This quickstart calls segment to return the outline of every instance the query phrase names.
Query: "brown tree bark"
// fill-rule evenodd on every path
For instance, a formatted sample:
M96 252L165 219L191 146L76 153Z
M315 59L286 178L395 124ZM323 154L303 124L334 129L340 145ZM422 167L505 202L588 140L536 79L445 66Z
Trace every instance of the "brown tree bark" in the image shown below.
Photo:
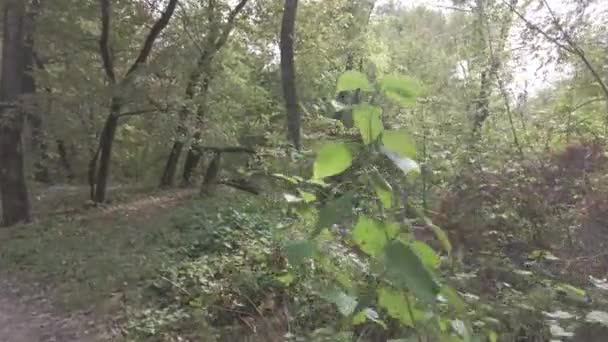
M301 113L299 109L297 96L294 54L295 23L296 19L298 0L285 0L280 39L281 61L281 72L283 92L287 114L287 123L288 139L298 151L301 149Z
M99 153L99 166L96 174L95 193L94 201L97 203L103 203L106 199L107 184L109 176L112 148L118 125L118 116L122 106L119 98L112 98L111 102L111 113L107 118L100 138Z
M2 226L9 226L21 222L26 222L30 220L31 211L26 180L24 170L24 161L22 141L22 135L25 119L23 113L19 111L17 101L22 92L24 70L25 64L23 60L24 55L25 15L25 3L21 0L6 0L4 4L2 56L0 87L0 197L2 204Z
M159 35L168 25L177 5L178 0L170 0L161 16L152 26L136 59L120 82L117 81L114 69L114 63L110 50L111 0L100 0L102 30L99 42L100 52L103 67L114 94L110 101L110 111L106 120L99 142L99 149L89 163L89 176L91 187L92 200L97 203L102 203L106 201L106 193L110 169L112 149L121 114L123 100L118 93L118 88L129 86L133 75L137 72L140 66L146 63L155 42Z
M24 20L25 40L23 57L24 65L24 71L22 88L22 92L25 96L22 108L32 130L32 144L38 152L38 157L34 164L34 179L39 182L46 183L51 183L50 174L48 168L48 154L46 141L44 134L43 123L40 102L36 96L37 90L37 86L34 74L36 65L35 60L35 45L34 41L35 21L40 9L40 4L38 0L31 1L31 7Z

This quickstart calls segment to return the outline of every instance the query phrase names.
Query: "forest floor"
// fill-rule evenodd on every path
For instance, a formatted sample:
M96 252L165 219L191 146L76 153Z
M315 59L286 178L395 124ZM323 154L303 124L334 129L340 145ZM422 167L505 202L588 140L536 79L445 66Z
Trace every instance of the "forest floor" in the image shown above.
M38 220L31 224L0 231L0 241L5 241L0 250L0 342L42 342L111 341L121 334L116 321L120 318L125 296L122 289L137 285L135 277L142 275L152 265L158 261L152 257L154 250L146 251L143 235L155 229L161 229L171 210L194 195L196 191L188 189L151 193L147 191L132 189L115 189L118 194L114 205L98 208L85 208L82 201L86 196L86 189L78 187L55 187L41 192L35 196L35 209ZM57 198L68 199L59 203ZM143 259L137 260L139 254Z

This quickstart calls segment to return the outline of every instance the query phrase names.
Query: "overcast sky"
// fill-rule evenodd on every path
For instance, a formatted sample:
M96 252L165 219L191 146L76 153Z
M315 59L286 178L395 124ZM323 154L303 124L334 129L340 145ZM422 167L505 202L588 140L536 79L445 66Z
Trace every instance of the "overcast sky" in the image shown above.
M514 74L514 83L511 88L521 91L527 86L529 92L533 93L544 88L550 87L551 83L565 76L566 73L554 63L545 64L539 59L533 57L530 51L524 51L525 56L520 56L519 62ZM422 5L448 13L454 10L446 8L454 3L450 0L398 0L398 2L407 6L417 6ZM608 22L608 0L598 0L593 7L594 11L593 16L599 22L605 23ZM547 0L552 9L558 16L564 13L568 10L570 1L558 0ZM521 20L517 18L515 22L516 25L512 31L511 39L513 47L517 47L522 45L518 38L520 32L524 26ZM525 16L534 22L537 17L547 15L546 9L538 12L530 11ZM547 42L546 44L548 51L555 48L552 44ZM391 0L379 0L379 4L387 3Z

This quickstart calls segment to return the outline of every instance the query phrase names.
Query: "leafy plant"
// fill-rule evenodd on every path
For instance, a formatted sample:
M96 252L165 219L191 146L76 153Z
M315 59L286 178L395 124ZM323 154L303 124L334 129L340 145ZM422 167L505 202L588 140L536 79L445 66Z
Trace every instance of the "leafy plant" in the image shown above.
M339 175L347 171L360 175L361 188L372 195L367 207L363 208L366 214L360 214L351 232L341 236L321 233L336 223L343 223L338 220L327 218L328 212L335 216L336 207L343 198L331 201L320 207L317 229L311 234L309 241L295 241L285 247L290 261L294 266L302 264L303 259L322 260L324 250L313 246L329 242L351 245L359 251L358 256L369 263L369 267L365 272L369 280L365 286L372 289L373 296L356 297L357 285L351 281L343 282L323 297L336 306L342 315L350 318L353 325L371 322L387 328L378 315L381 311L405 327L412 329L407 335L437 334L443 340L455 341L473 334L464 323L460 329L449 328L443 322L451 318L451 313L462 312L463 304L454 290L442 284L436 272L441 261L440 256L426 243L414 239L407 225L399 222L394 215L396 206L411 206L398 197L399 193L384 177L375 164L381 166L382 154L407 175L418 169L415 143L404 130L385 130L382 118L382 108L371 103L361 103L353 107L354 123L361 137L361 144L350 147L343 142L333 142L321 147L314 162L313 179L321 179ZM422 90L415 80L401 76L387 76L380 84L378 92L401 105L413 105ZM351 71L344 74L338 80L337 91L356 90L372 91L369 81L363 74ZM422 215L420 216L429 223L429 228L436 233L449 253L449 242L442 230ZM447 293L448 311L441 305L439 293ZM315 202L311 196L307 205L314 208ZM340 204L341 210L352 210L352 202L349 209Z

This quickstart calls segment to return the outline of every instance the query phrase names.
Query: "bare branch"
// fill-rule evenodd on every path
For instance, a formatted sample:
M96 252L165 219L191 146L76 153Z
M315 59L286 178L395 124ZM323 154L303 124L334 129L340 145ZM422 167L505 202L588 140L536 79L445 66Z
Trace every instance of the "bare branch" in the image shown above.
M210 151L218 153L241 153L256 154L255 150L251 148L239 146L227 147L216 147L204 146L200 146L196 148L200 150L201 151Z
M133 73L138 69L141 64L145 64L147 60L152 49L154 43L160 34L167 26L175 10L178 0L169 0L169 3L160 18L156 22L151 29L137 58L131 67L127 72L126 77L130 76ZM109 1L107 0L101 0L104 1Z
M595 68L586 56L585 52L574 40L561 24L559 20L550 6L546 0L542 0L544 5L549 12L553 20L554 24L563 35L566 41L570 47L573 53L578 56L585 65L592 75L600 87L605 97L608 102L608 85L604 81L602 77Z
M111 10L111 0L100 0L101 10L101 19L102 25L101 36L99 41L100 51L102 59L103 65L106 75L112 84L116 83L116 78L115 78L113 62L112 58L110 54L109 43L110 28Z
M583 102L579 104L572 108L571 112L574 112L588 105L599 102L606 101L606 98L602 98L593 98Z

